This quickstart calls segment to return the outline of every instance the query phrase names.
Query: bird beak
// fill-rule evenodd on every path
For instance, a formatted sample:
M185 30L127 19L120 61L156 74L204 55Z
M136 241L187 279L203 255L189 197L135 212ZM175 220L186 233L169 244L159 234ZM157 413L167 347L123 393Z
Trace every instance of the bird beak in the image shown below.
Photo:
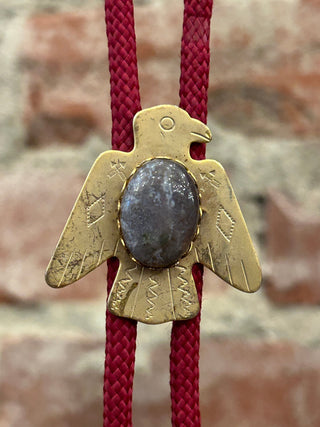
M192 141L195 142L203 143L203 142L207 143L211 141L212 139L212 135L210 129L204 124L200 121L195 119L193 119L191 135L192 135Z

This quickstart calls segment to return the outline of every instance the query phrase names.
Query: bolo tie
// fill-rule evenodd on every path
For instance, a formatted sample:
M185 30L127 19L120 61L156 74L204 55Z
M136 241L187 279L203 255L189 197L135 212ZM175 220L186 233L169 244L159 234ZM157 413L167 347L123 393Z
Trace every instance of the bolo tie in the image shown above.
M201 308L203 266L207 267L232 286L245 292L254 292L260 287L261 269L238 203L230 182L222 166L214 160L205 159L205 144L210 143L212 136L206 124L210 53L209 47L212 0L185 0L181 52L180 105L161 105L141 110L139 90L133 0L105 0L105 8L111 89L112 137L112 150L102 153L94 163L76 201L47 269L46 280L51 287L61 288L77 281L104 262L108 262L105 366L104 385L104 427L132 426L132 397L137 328L138 321L150 324L172 322L170 366L172 426L200 426L199 381L200 313Z

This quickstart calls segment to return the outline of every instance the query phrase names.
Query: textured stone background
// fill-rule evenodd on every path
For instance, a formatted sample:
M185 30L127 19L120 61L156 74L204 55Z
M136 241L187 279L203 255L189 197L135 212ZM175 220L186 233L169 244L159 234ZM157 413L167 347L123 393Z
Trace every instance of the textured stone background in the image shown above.
M212 28L212 62L209 98L209 122L215 136L207 155L222 162L229 174L261 257L264 273L263 289L253 296L239 293L206 272L202 329L201 382L203 427L316 427L320 425L320 167L320 63L320 0L216 0ZM55 291L45 286L43 276L46 265L85 175L98 154L109 146L110 122L106 44L102 0L13 0L0 3L0 237L0 427L71 427L101 426L105 299L105 265L65 291ZM141 87L143 106L178 102L179 54L183 0L136 1L136 19ZM151 327L139 325L134 411L135 426L169 427L168 360L170 325Z

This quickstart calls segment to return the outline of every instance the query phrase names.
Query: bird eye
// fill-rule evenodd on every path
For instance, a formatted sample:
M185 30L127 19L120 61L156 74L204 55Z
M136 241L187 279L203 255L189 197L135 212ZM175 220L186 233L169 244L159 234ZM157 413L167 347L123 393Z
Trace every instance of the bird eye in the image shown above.
M175 123L173 119L170 117L166 116L162 118L160 122L160 126L163 130L168 131L173 129L175 125Z

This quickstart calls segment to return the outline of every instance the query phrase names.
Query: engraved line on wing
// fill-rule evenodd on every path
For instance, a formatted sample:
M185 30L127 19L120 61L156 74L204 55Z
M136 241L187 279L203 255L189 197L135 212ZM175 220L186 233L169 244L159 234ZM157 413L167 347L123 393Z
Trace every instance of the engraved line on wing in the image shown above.
M61 278L58 284L58 287L60 287L62 283L64 278L69 265L71 260L74 253L74 250L71 254L65 267Z
M101 247L99 254L98 262L97 262L96 266L97 268L100 264L104 248L105 243L105 239L104 241L103 239Z
M113 255L116 256L116 252L117 253L120 240L121 239L118 239L115 246Z
M82 259L79 271L77 276L77 280L79 279L82 272L83 267L84 263L88 250L89 249L86 249Z
M200 263L199 259L199 255L198 250L195 246L195 248L196 262L199 263Z
M208 242L208 248L210 260L211 266L212 271L215 272L215 267L214 269L212 254L210 245Z
M241 266L243 274L245 281L245 282L248 292L250 292L250 289L248 281L247 274L245 268L245 266L242 259L241 261Z
M226 253L225 256L226 262L228 274L230 282L230 283L233 287L233 282L232 278L230 265L229 261L228 256Z
M137 290L134 302L131 313L131 317L133 317L137 302L142 280L144 272L144 267L142 267L139 279Z
M172 311L174 320L176 320L176 316L174 306L173 293L171 279L170 273L170 269L169 268L167 269L168 273L168 280L170 291L171 301L172 307Z

